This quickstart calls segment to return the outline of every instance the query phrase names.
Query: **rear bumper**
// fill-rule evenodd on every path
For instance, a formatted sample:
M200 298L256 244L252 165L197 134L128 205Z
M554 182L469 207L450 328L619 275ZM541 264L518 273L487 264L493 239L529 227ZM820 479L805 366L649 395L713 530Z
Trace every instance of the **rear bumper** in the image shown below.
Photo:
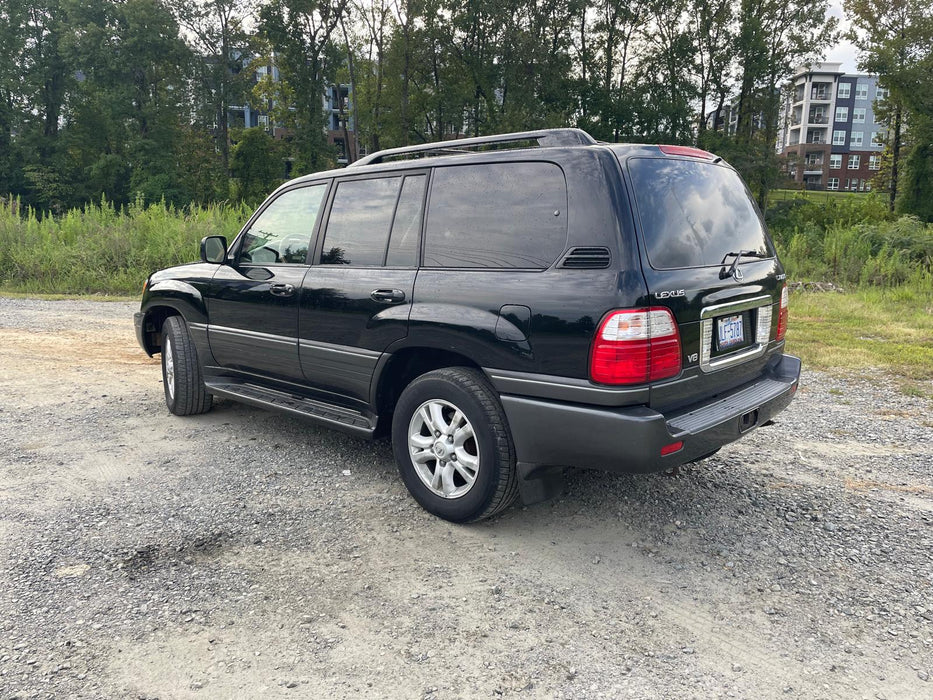
M522 476L528 478L541 468L552 466L573 466L614 472L645 473L659 471L704 457L766 422L790 404L798 386L801 364L799 358L781 354L757 379L726 394L666 415L646 407L613 408L568 404L532 398L504 395L500 397L509 422ZM661 448L682 441L683 446L675 452L662 457Z

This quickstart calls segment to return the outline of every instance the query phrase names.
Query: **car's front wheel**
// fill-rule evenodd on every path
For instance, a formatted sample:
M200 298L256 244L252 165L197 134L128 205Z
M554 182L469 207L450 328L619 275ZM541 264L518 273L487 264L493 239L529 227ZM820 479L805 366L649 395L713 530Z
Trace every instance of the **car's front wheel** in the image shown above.
M505 415L496 394L482 373L472 368L455 367L431 371L417 378L402 392L394 412L392 430L393 449L403 481L414 498L429 512L452 522L469 522L491 517L512 503L518 493L514 450Z
M165 320L162 331L162 370L164 390L167 407L173 414L183 416L203 413L209 410L212 404L212 395L206 392L195 346L191 338L185 321L179 316L171 316Z

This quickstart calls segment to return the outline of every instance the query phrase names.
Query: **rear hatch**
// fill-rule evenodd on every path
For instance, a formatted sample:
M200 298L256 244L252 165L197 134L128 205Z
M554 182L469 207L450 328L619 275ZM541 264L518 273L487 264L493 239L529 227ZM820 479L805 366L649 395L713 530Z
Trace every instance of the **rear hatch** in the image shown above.
M770 356L783 345L775 340L784 275L759 210L738 173L719 158L696 149L661 146L617 151L632 195L643 271L652 307L668 307L677 322L681 340L683 372L676 378L651 385L650 406L662 411L679 408L724 393L761 375Z

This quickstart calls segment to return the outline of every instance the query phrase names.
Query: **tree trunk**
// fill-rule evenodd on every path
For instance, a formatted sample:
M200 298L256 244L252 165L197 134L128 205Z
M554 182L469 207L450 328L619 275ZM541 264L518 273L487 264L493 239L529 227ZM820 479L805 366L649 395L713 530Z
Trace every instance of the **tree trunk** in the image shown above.
M889 212L894 213L898 186L898 176L900 149L901 145L902 113L900 101L895 105L894 118L894 131L892 143L892 155L891 180L889 194Z
M405 146L409 145L410 123L409 113L410 83L410 54L411 50L410 33L410 19L403 29L404 50L401 98L401 109L402 145Z
M354 162L358 157L358 138L359 122L356 116L356 87L355 66L343 15L340 19L341 30L344 36L347 57L350 82L350 92L348 98L348 113L343 121L344 139L348 165ZM355 132L353 143L351 148L348 130L348 122L351 114L354 115L353 122L354 122ZM338 87L338 98L339 96L339 85Z

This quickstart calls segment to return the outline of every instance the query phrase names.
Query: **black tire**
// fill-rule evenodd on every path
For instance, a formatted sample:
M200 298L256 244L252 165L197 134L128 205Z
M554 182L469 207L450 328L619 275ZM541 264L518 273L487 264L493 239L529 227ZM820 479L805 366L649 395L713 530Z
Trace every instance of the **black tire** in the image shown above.
M402 479L412 496L429 512L446 520L457 523L473 522L494 516L509 506L519 494L514 449L506 417L497 394L480 371L462 366L432 371L420 376L410 383L401 394L394 411L392 429L393 450ZM478 460L472 485L468 486L461 476L455 475L460 481L456 488L468 490L461 495L444 497L423 480L412 456L409 434L422 406L435 401L460 411L475 438L461 447L476 454ZM431 440L429 424L422 422L426 428L422 439ZM435 472L443 462L437 460L432 468ZM422 469L433 470L429 465L422 465ZM457 459L449 456L452 465ZM422 447L425 454L432 450Z
M162 374L166 405L173 414L181 416L200 414L210 410L212 403L212 395L206 392L195 346L191 338L184 319L179 316L170 316L165 320L162 330ZM166 359L170 357L173 364L173 372L169 372Z

